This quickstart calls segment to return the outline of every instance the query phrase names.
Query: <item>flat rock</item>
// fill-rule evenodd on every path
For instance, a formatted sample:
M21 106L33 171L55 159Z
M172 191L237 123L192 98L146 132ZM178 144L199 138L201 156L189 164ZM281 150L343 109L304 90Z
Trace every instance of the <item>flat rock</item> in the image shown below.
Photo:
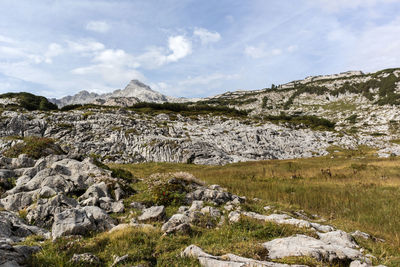
M189 245L181 254L182 257L189 257L198 259L201 266L208 267L246 267L250 266L259 267L290 267L288 266L297 267L307 267L302 265L290 265L271 262L255 260L234 255L235 254L228 254L221 256L214 256L204 252L202 249L194 245Z
M148 208L143 210L143 211L142 215L137 218L141 221L153 220L152 221L162 220L164 218L165 214L165 207L163 206L155 206Z
M338 245L329 244L321 240L315 239L315 238L303 235L297 235L289 237L276 239L262 244L269 252L268 256L272 259L278 259L286 257L301 257L303 256L312 257L320 261L324 260L329 262L338 261L344 261L362 259L363 257L360 251L352 248Z
M54 222L52 228L52 233L53 239L63 236L72 235L87 235L91 232L96 231L105 231L110 229L114 227L114 221L108 216L106 212L97 207L93 206L88 206L83 208L75 208L69 209L60 213L56 214L54 218Z

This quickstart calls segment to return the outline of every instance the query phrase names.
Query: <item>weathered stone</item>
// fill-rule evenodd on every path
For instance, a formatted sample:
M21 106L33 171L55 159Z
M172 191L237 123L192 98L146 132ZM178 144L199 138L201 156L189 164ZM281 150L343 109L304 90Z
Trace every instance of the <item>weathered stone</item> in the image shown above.
M18 217L13 213L6 211L0 211L0 239L5 238L15 242L19 242L24 238L31 235L36 235L47 236L47 231L36 226L27 225L22 219Z
M269 252L268 256L272 259L278 259L286 257L299 257L303 256L312 257L320 261L325 260L330 262L337 261L344 261L362 259L363 255L358 250L348 247L337 245L328 244L323 241L304 235L297 235L295 236L276 239L262 244Z
M336 245L344 247L356 248L360 248L359 247L354 241L354 240L351 235L343 231L339 230L335 231L333 231L326 233L317 233L321 241L331 245Z
M92 254L88 253L85 253L81 254L74 254L70 261L73 263L78 264L100 264L100 259L96 256Z
M264 261L260 261L242 257L232 254L228 254L221 256L214 256L206 253L200 248L194 245L189 245L181 254L182 257L189 257L198 259L201 266L208 267L245 267L249 266L260 267L307 267L303 265L290 265Z
M163 206L155 206L148 208L143 210L143 211L142 215L137 218L141 221L152 220L154 220L155 221L164 219L165 213L165 207Z
M0 266L9 267L18 267L22 265L25 265L27 260L29 259L32 254L37 253L41 249L37 246L33 246L31 247L18 245L14 246L2 244L0 242Z
M201 209L203 207L204 203L203 201L193 201L191 207L190 206L189 211L197 211Z
M191 220L189 217L183 214L175 214L165 223L164 223L161 229L161 230L165 232L170 231L177 226L185 223L189 223Z
M186 235L190 234L192 229L191 228L190 224L187 223L183 223L179 225L169 229L165 231L165 234L171 234L178 233Z
M51 227L54 221L54 215L62 212L68 209L77 207L78 203L75 199L67 197L62 194L56 196L51 198L44 198L38 199L37 203L33 205L28 208L28 212L26 218L30 223L34 223L38 226L47 228Z
M231 212L228 215L229 222L234 223L239 222L241 217L241 214L239 212L235 211Z
M111 266L111 267L115 266L119 264L121 264L129 259L129 255L127 254L120 257L121 256L114 256L114 261L112 265Z
M83 208L75 208L64 211L55 215L53 224L52 229L52 233L53 239L63 236L72 235L87 235L93 231L103 231L108 230L114 227L114 222L104 211L97 207L93 206L88 206Z

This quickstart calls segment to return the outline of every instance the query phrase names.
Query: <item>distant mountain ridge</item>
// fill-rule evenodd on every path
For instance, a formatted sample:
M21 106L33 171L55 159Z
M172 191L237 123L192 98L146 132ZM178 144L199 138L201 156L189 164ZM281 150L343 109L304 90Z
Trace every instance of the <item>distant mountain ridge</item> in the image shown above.
M85 90L78 93L72 96L67 96L60 99L50 99L51 102L61 107L68 105L77 104L85 104L90 103L102 105L111 105L128 106L140 102L152 102L156 103L173 102L186 102L191 100L183 98L175 98L166 96L158 92L153 90L147 85L143 83L138 80L132 80L123 90L119 89L114 91L110 93L103 94L91 93Z

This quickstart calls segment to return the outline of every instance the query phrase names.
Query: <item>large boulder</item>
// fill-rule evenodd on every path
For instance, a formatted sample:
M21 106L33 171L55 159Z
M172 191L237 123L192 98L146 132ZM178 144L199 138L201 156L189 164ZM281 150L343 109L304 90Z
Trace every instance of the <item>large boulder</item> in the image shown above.
M25 265L32 254L37 253L41 249L37 246L24 246L18 245L14 246L8 243L3 243L5 242L0 241L0 266L3 267L18 267L22 265L26 266Z
M55 215L53 224L52 229L52 235L53 239L63 236L72 235L87 235L91 232L98 231L103 231L108 230L114 227L114 221L108 216L106 212L99 208L94 206L88 206L81 208L75 208L69 209Z
M78 203L75 199L67 197L63 194L59 194L51 198L42 198L38 199L37 203L33 204L27 209L28 211L26 218L29 222L41 227L50 228L54 221L54 215L62 212L68 209L77 207Z
M36 235L49 236L47 231L36 226L27 225L22 219L18 217L13 213L6 211L0 211L0 239L7 240L14 242L18 242L22 240L26 237L32 235Z
M97 183L97 186L92 187L87 193L88 197L92 194L106 196L108 195L102 191L105 184L99 181L106 179L112 179L109 171L99 168L88 159L81 162L73 159L69 159L65 158L57 161L58 157L47 157L38 161L34 167L25 171L21 177L17 181L17 185L3 194L3 198L0 202L7 210L17 211L27 207L35 202L38 198L45 197L52 197L58 193L67 194L72 194L81 195L82 191L86 191L92 185Z
M362 254L360 251L353 248L336 244L331 244L327 243L322 240L315 239L315 238L303 235L297 235L289 237L276 239L262 244L268 251L269 258L274 259L278 259L288 257L312 257L320 261L327 261L331 262L344 261L348 261L360 259L364 259Z
M246 267L250 266L265 267L308 267L303 265L291 265L271 262L265 261L261 261L248 258L242 257L232 254L228 254L221 256L214 256L210 254L206 253L200 248L194 245L189 245L181 254L181 256L184 257L197 258L201 266L208 267Z

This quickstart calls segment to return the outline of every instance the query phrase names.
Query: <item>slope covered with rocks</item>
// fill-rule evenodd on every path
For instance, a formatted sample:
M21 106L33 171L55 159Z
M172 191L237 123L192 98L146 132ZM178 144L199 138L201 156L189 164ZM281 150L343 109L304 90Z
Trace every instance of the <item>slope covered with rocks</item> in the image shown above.
M0 266L44 265L57 263L66 266L124 266L128 264L142 264L137 266L165 266L172 262L181 266L278 266L308 266L338 264L346 266L372 266L376 259L357 244L357 239L372 239L376 242L384 242L362 232L347 233L325 223L318 215L310 215L300 212L292 214L266 206L262 210L263 202L257 199L251 200L235 195L216 185L207 185L188 173L155 174L146 180L138 180L129 173L118 169L111 169L92 158L72 158L65 155L51 155L35 160L24 154L15 159L0 157L0 176L2 184L12 181L0 198ZM248 251L239 255L229 253L221 256L206 253L199 245L207 245L206 235L225 235L231 231L232 245L242 249L247 246ZM125 247L113 248L110 242L116 236L123 240L129 237L128 233L153 239L146 241L139 239ZM51 254L51 249L62 249L58 256Z

